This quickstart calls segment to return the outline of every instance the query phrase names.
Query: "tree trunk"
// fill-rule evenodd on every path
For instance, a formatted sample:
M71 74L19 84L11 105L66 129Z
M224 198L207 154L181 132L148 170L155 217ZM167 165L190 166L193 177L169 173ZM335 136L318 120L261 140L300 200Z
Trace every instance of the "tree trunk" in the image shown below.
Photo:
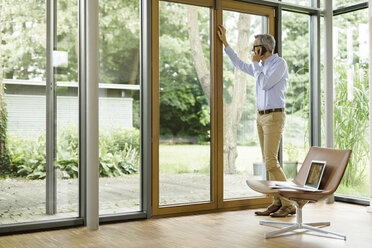
M235 68L234 77L234 85L231 90L232 99L231 103L223 102L224 114L224 167L225 173L230 174L236 173L236 169L235 162L238 155L237 148L237 135L238 127L241 118L246 97L247 78L247 74ZM249 44L248 42L250 34L250 26L251 20L250 15L240 14L238 22L238 36L237 49L236 51L240 58L244 61L248 60L249 48Z
M224 169L225 173L231 174L236 172L235 162L238 154L237 149L237 136L238 126L241 118L246 97L247 75L244 73L236 69L234 76L234 85L231 90L232 99L232 103L223 102L224 121L223 125L224 139ZM200 38L197 7L189 6L187 8L189 36L191 51L195 68L203 90L210 103L210 72L207 66L207 59L204 57ZM248 59L249 46L250 26L251 19L249 15L244 14L240 14L238 24L238 34L237 53L243 61Z
M136 84L136 80L138 75L139 67L139 53L138 49L135 49L134 54L132 65L132 69L131 73L128 84Z
M187 5L188 26L190 46L193 60L197 75L204 93L210 105L210 96L211 92L210 81L210 70L208 69L206 61L208 61L204 56L200 36L198 18L198 11L196 6Z

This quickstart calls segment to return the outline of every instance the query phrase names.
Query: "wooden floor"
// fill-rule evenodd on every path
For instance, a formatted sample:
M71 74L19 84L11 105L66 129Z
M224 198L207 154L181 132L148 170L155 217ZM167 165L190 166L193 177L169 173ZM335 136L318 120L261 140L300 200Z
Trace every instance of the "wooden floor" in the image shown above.
M245 210L186 216L135 221L113 224L101 225L99 231L87 231L85 227L6 236L0 237L0 248L24 247L31 248L56 247L60 248L65 247L118 247L133 248L137 247L146 248L179 248L183 247L208 248L224 248L245 247L262 248L266 247L285 248L297 247L306 248L312 248L325 247L329 248L342 247L354 247L359 248L372 247L372 214L366 212L366 208L362 206L340 203L330 205L322 202L314 204L309 204L305 206L303 214L304 221L331 221L331 226L324 228L330 231L347 234L347 241L334 238L328 238L311 232L300 234L298 233L265 240L263 237L264 233L276 230L272 227L261 226L257 223L261 220L272 220L272 217L262 217L254 216L254 210ZM295 217L289 217L281 220L290 221L295 221Z

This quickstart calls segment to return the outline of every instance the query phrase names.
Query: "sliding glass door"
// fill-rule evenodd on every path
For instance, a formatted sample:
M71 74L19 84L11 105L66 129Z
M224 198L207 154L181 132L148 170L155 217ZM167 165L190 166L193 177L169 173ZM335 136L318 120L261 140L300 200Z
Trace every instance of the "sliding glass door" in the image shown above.
M217 37L217 28L219 24L224 24L228 30L229 41L243 59L249 60L248 55L251 49L254 34L274 32L273 8L227 0L221 2L220 8L216 10L213 1L201 1L186 0L175 3L163 1L153 5L153 124L153 214L158 215L194 211L253 204L265 204L265 197L248 190L244 180L250 176L260 178L264 177L262 160L254 126L255 113L254 80L235 70L227 58L222 56L222 44ZM252 198L239 203L240 199ZM252 168L257 165L262 167L256 169Z
M257 193L249 189L246 185L245 180L249 177L253 177L261 179L266 177L266 173L265 166L262 160L262 156L256 126L256 106L255 89L256 85L255 78L245 73L234 67L228 56L224 52L223 63L223 102L224 134L223 138L224 144L223 148L224 176L224 199L229 199L253 196L257 196ZM227 36L230 47L234 50L241 59L249 63L251 59L251 50L253 46L254 38L255 34L267 33L268 29L267 24L268 17L226 10L223 13L223 21L224 25L227 30Z
M259 194L247 187L245 180L249 178L266 179L266 173L265 166L262 160L262 156L257 132L256 121L257 114L256 101L256 85L255 78L235 68L225 52L223 54L223 62L218 71L222 72L221 78L224 79L218 84L223 97L220 99L223 111L222 122L223 127L221 140L224 144L219 146L219 189L221 196L219 202L219 207L233 207L266 204L267 200L265 196ZM275 36L274 29L274 9L269 7L227 1L222 6L222 12L221 14L222 22L227 31L226 34L230 47L233 49L240 59L247 63L251 63L252 57L252 50L254 39L254 35L268 33Z
M159 3L159 94L159 201L159 207L180 204L192 204L211 201L211 75L210 71L211 43L210 29L211 25L211 12L209 8L177 3L164 2Z

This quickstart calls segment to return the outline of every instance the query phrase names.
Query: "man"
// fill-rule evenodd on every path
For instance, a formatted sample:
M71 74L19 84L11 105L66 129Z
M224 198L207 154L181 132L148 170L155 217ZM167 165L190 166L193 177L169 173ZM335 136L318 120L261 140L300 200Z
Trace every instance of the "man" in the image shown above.
M265 164L269 180L282 181L286 181L286 177L282 170L278 161L278 154L279 146L285 122L285 114L284 110L285 104L285 97L284 95L287 85L288 76L287 65L284 59L273 53L275 46L275 39L270 34L264 34L256 35L252 52L254 53L250 64L244 62L240 59L229 45L226 38L226 30L221 24L218 29L218 35L225 47L225 52L236 67L246 73L256 78L256 93L258 114L257 117L257 127L262 154ZM256 215L278 217L285 217L290 214L295 214L297 209L287 200L276 195L273 202L266 210L254 212Z

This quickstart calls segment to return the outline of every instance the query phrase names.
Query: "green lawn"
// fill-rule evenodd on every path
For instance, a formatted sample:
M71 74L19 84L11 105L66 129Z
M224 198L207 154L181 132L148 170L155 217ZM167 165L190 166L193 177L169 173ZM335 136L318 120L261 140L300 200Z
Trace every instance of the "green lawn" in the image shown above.
M159 145L159 167L160 173L167 174L189 173L194 172L207 173L209 172L210 156L210 146L206 145Z
M160 145L159 150L159 167L160 173L168 174L187 173L195 172L198 173L209 173L210 161L210 145ZM238 156L236 162L237 170L240 172L244 172L251 171L252 164L255 162L261 161L261 152L258 146L254 147L250 146L238 146Z

